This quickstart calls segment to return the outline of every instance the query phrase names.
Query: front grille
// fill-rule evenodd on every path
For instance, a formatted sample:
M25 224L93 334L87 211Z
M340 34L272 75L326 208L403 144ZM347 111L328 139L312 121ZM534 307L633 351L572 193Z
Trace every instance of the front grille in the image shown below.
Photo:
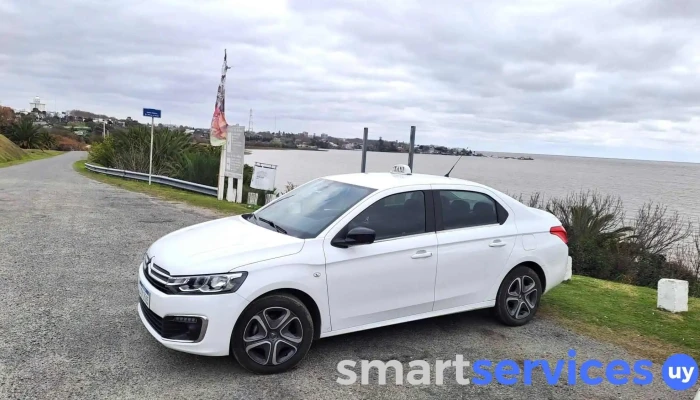
M151 262L147 267L145 274L146 278L150 284L160 291L166 293L171 293L168 289L165 284L170 278L169 272L159 267L155 263Z
M145 318L151 327L162 337L168 339L195 342L201 339L200 335L202 331L204 323L203 319L199 317L187 317L190 318L195 318L197 322L184 322L176 321L177 316L167 316L163 318L159 316L149 309L141 299L139 299L140 307Z

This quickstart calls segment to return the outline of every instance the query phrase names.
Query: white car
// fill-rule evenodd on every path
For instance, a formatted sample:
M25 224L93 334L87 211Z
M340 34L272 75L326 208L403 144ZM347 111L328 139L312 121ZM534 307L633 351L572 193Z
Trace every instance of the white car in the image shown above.
M542 295L565 279L568 257L567 235L559 220L549 213L526 206L500 192L479 184L454 178L412 174L407 166L395 166L392 173L367 173L330 176L304 184L253 213L210 221L173 232L156 241L148 250L139 269L139 315L146 328L163 346L190 353L215 356L234 355L243 367L257 373L277 373L293 367L302 360L315 339L458 312L494 307L499 320L510 326L524 325L534 317Z

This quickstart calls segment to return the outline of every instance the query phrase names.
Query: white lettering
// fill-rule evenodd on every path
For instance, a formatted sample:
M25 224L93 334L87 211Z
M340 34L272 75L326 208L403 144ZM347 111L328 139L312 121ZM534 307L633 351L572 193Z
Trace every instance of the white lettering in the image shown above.
M378 376L378 382L381 386L386 384L387 369L391 367L394 369L397 385L403 385L403 365L397 360L391 360L386 363L380 360L371 360L373 361L361 360L361 384L369 384L369 372L371 368L377 368Z
M410 361L408 365L412 368L417 366L421 368L414 370L410 370L407 375L407 382L412 385L430 385L430 365L427 361L423 360L414 360ZM416 375L420 375L420 378L417 378Z
M690 367L690 368L683 366L685 367L682 367L684 378L682 381L682 383L687 383L690 381L694 371L695 367Z
M456 358L454 364L456 371L456 380L458 384L462 385L466 385L470 384L470 380L464 377L464 367L470 366L470 361L466 361L465 363L463 355L457 353Z
M452 366L452 361L450 360L445 361L443 360L437 360L436 363L436 384L438 385L442 385L444 380L444 370Z
M347 378L337 378L336 382L343 385L349 385L354 384L357 380L357 375L354 371L349 368L356 366L356 362L351 360L343 360L338 363L337 368L338 373L343 375Z

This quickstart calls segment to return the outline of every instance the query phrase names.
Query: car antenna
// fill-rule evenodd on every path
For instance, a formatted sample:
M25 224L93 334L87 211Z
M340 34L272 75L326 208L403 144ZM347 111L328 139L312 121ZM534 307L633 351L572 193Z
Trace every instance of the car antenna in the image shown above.
M448 173L443 176L448 177L449 177L450 174L459 161L461 160L462 156L461 154L458 160L457 160L453 166L448 172Z

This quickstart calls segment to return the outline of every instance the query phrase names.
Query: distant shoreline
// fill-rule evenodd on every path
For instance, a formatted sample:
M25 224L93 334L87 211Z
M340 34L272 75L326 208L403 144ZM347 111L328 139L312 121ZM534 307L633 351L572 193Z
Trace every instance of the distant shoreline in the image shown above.
M308 151L327 151L331 150L344 151L362 151L359 149L348 150L344 149L323 149L301 148L293 148L254 146L244 148L247 150L283 150L287 151L291 150ZM465 157L488 158L508 159L530 161L535 160L534 158L527 156L522 156L518 157L514 156L507 156L485 155L480 153L477 155L463 156ZM420 153L413 153L415 154L428 155L457 157L461 155L449 154L442 154ZM399 154L409 154L406 152L386 152L372 151L368 150L368 153L376 153Z

